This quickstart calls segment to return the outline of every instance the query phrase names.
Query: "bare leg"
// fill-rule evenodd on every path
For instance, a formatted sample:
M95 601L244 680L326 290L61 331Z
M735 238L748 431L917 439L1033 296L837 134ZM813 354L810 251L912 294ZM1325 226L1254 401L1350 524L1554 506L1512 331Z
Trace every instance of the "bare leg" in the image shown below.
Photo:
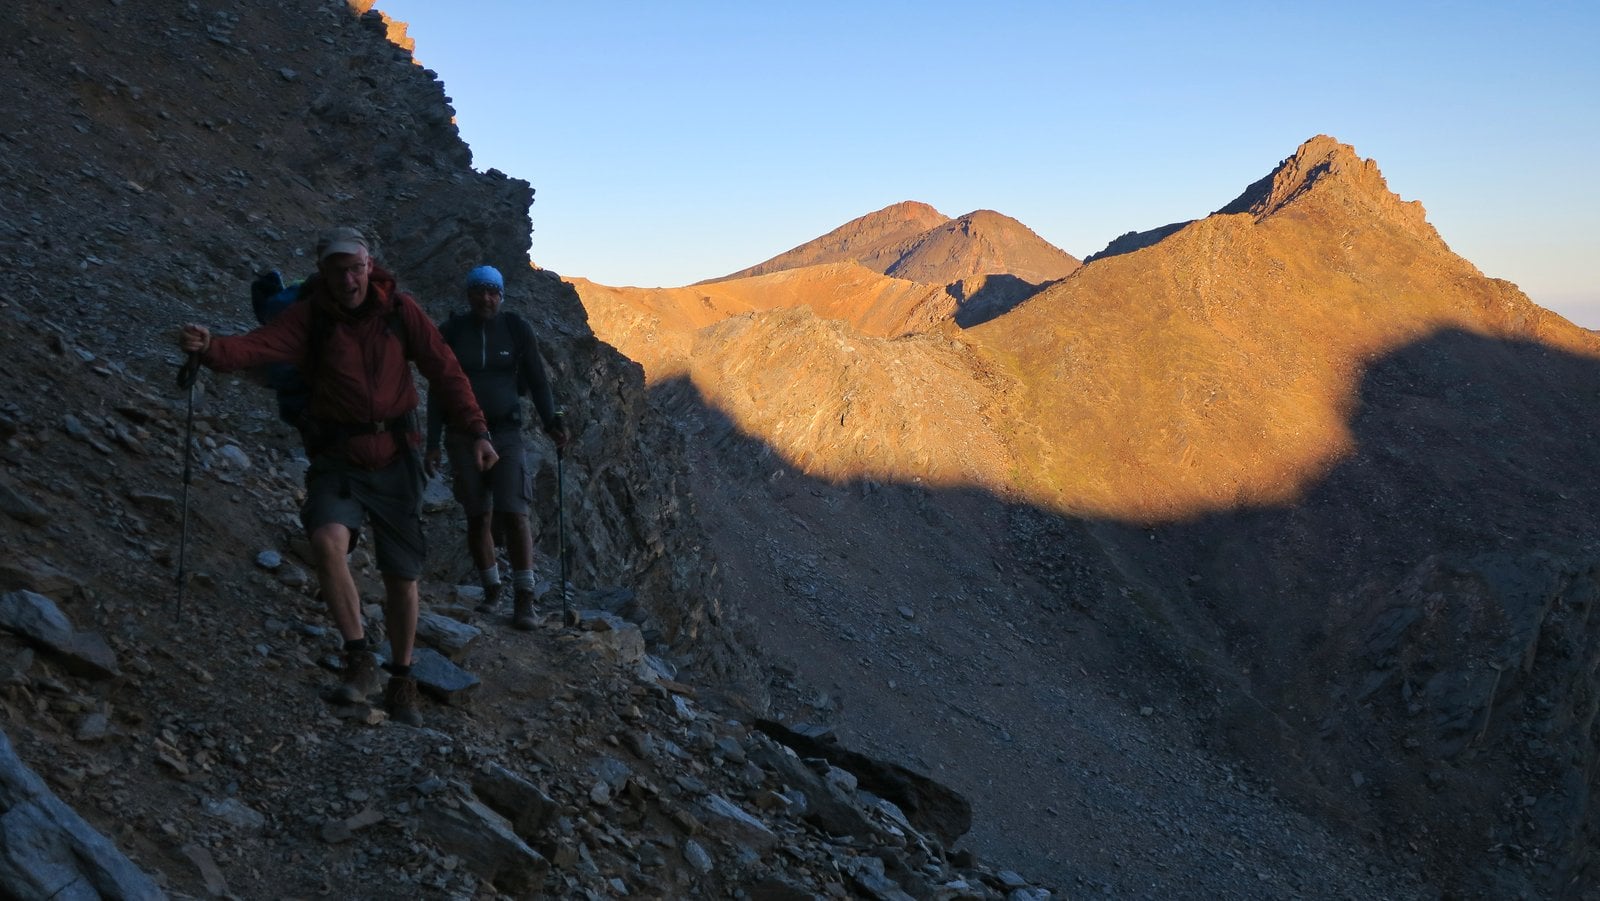
M495 515L499 518L505 537L509 558L514 571L533 569L534 559L533 537L528 517L520 514L500 513Z
M491 525L493 514L487 513L482 515L468 517L467 540L469 551L475 566L481 572L495 566L495 550Z
M350 572L346 555L350 548L351 533L347 526L337 523L329 523L315 529L309 537L315 560L322 595L331 617L344 640L349 641L364 638L364 631L361 617L359 592Z
M393 665L410 666L417 626L419 606L418 582L413 579L405 579L385 574L383 578L386 594L385 611Z

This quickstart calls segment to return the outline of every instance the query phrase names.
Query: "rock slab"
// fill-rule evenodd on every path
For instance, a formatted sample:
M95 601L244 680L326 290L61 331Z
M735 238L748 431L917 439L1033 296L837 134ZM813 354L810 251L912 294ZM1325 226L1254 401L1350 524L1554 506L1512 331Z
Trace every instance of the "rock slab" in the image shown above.
M78 674L96 678L113 678L121 675L115 655L102 637L95 633L77 631L55 603L48 598L30 591L20 590L0 594L0 628L22 635L30 641L60 656L69 669Z
M6 897L93 901L104 897L141 901L166 898L158 886L115 846L54 795L43 782L18 758L5 734L0 731L0 884Z

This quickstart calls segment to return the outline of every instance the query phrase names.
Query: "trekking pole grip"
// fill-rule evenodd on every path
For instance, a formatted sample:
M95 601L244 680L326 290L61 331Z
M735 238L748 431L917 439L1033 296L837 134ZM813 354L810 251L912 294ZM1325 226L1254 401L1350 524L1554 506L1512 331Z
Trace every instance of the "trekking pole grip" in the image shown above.
M189 352L185 361L179 368L176 379L178 387L185 389L190 388L196 383L201 365L199 351Z

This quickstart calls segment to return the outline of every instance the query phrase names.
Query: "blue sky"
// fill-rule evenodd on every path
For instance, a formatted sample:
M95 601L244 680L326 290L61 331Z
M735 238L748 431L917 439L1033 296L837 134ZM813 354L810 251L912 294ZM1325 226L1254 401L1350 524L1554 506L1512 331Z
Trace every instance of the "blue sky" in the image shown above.
M408 24L418 60L441 75L478 169L496 168L534 185L532 261L563 274L614 285L675 286L745 268L897 200L923 200L950 217L986 207L1016 218L1055 245L1082 258L1121 233L1202 216L1228 202L1313 134L1328 133L1378 163L1392 191L1423 204L1446 243L1489 275L1514 281L1536 301L1590 328L1600 328L1600 176L1600 2L1463 3L1409 2L1320 4L1128 2L814 2L788 5L741 2L380 2L379 9Z

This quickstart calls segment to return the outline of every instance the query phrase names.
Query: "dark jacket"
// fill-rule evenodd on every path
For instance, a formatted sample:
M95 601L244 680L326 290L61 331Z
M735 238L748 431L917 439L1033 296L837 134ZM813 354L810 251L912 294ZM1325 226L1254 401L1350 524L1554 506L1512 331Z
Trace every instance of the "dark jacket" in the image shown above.
M439 328L443 338L454 353L471 384L476 399L493 431L521 422L520 393L530 395L546 432L555 426L555 405L552 391L531 325L515 313L503 310L486 322L471 313L453 315ZM428 411L427 445L430 449L439 448L444 421L441 406L430 384Z
M273 362L294 362L312 385L309 412L314 421L337 428L389 422L412 413L419 401L407 359L408 353L452 415L452 422L469 434L487 432L487 424L465 375L431 320L410 296L397 291L394 276L376 266L370 277L366 301L354 310L346 310L330 295L319 277L308 283L308 296L268 323L244 335L214 338L201 361L218 371L231 371ZM403 447L395 433L389 431L373 434L351 434L332 449L359 466L376 469L392 463ZM313 307L324 331L317 361L308 359ZM398 308L406 334L396 335L388 313Z

